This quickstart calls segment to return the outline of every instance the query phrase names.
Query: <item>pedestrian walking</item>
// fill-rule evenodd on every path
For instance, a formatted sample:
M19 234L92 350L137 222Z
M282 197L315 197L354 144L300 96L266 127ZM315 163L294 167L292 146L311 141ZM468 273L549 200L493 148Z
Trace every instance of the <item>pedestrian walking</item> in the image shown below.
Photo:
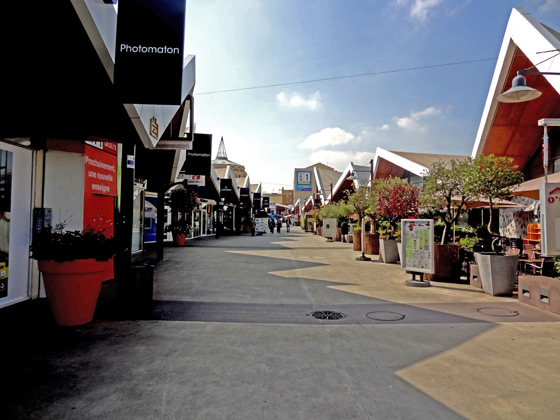
M278 219L277 222L277 232L280 233L281 231L282 224L281 219Z
M290 231L291 220L292 219L288 218L286 220L286 228L288 234Z
M272 235L274 232L275 225L273 219L269 219L269 229Z

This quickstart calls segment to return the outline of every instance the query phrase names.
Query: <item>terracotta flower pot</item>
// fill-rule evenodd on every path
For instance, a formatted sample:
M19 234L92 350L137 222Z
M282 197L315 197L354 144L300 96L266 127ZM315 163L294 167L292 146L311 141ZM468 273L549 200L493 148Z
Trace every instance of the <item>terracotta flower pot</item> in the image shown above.
M357 231L353 231L353 250L356 251L361 251L361 230Z
M175 234L174 237L174 241L177 246L184 246L186 242L186 235L182 234Z
M364 243L364 253L370 255L378 255L379 253L379 233L367 233L365 234Z
M92 321L101 288L103 274L106 270L106 262L89 259L81 259L72 261L60 262L49 260L38 260L38 267L43 276L45 291L56 323L61 326L73 326L86 324Z

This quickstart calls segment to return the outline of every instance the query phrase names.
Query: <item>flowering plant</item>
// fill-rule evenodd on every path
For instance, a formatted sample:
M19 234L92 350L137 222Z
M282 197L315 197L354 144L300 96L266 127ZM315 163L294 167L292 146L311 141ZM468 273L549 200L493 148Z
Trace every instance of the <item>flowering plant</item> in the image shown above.
M97 229L90 226L85 230L66 231L64 223L60 223L51 229L46 229L34 235L33 241L30 249L32 257L37 260L53 260L58 262L71 261L78 259L95 259L99 261L106 261L116 254L116 239L113 237L108 237L103 233L105 229Z

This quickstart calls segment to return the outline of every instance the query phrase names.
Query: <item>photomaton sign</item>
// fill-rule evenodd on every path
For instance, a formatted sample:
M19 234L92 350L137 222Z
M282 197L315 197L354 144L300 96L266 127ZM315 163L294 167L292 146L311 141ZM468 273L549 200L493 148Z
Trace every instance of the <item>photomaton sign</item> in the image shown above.
M180 174L211 176L211 160L212 138L212 134L204 134L194 133L194 138L189 134L187 134L187 140L192 140L192 149L186 151L186 159L181 169Z
M180 105L181 100L184 53L184 32L186 0L127 0L119 2L117 26L114 81L123 103Z

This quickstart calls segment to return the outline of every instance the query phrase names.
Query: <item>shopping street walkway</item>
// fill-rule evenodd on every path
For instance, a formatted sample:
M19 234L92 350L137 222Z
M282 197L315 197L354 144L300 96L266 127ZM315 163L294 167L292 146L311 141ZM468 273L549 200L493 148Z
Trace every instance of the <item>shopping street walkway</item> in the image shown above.
M193 241L183 248L168 248L156 271L153 310L139 319L115 319L101 308L92 324L70 329L53 328L44 306L36 305L36 312L43 315L42 321L26 331L3 317L1 326L10 340L2 340L0 418L13 419L450 419L454 418L493 419L557 419L560 405L557 395L560 385L560 317L519 303L513 297L493 297L465 284L435 283L429 288L407 288L404 283L409 276L398 265L358 261L350 243L331 242L293 227L291 233L213 238ZM316 310L345 314L341 320L320 320L309 315Z

